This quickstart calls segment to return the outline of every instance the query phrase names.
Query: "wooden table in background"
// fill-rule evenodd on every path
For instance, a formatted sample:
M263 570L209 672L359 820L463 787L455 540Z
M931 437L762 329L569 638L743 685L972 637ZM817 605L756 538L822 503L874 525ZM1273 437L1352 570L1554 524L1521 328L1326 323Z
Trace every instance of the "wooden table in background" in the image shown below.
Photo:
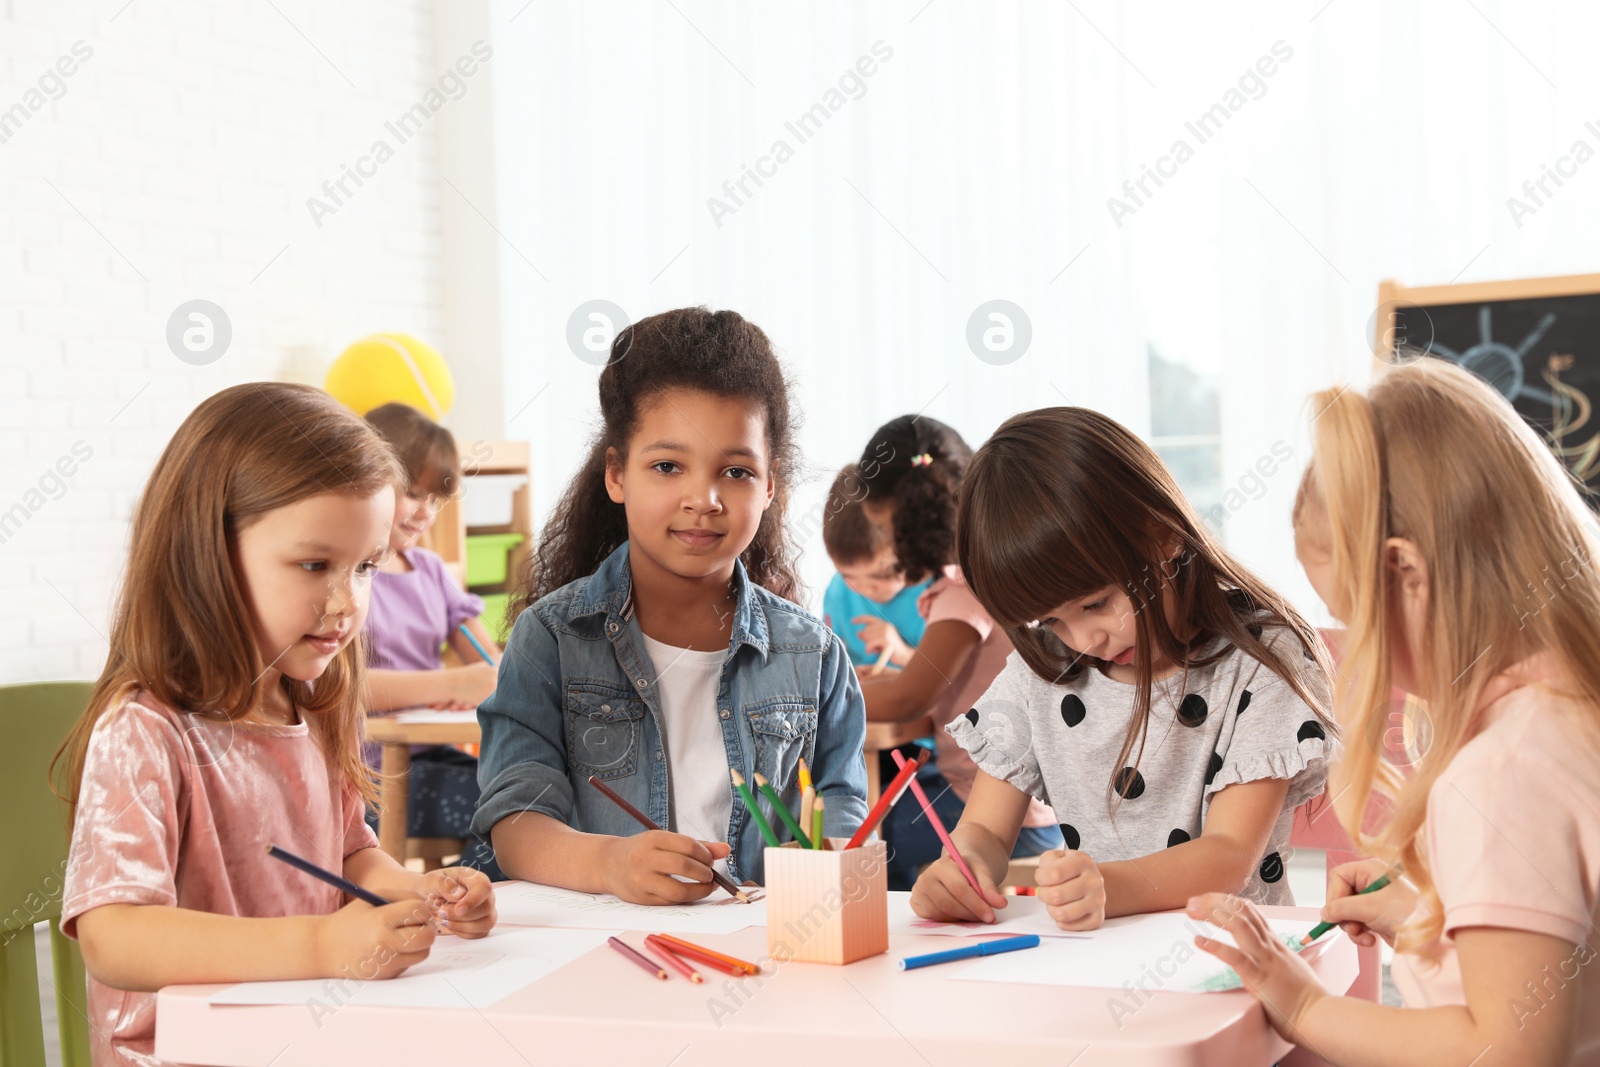
M381 848L402 863L406 861L411 745L477 744L481 739L480 727L475 717L465 717L458 723L410 723L398 721L393 717L371 716L367 723L367 739L382 745L382 780L380 786L379 841ZM881 788L878 753L911 742L932 732L931 722L925 717L901 723L868 722L864 748L867 776L867 802L870 807L878 798Z

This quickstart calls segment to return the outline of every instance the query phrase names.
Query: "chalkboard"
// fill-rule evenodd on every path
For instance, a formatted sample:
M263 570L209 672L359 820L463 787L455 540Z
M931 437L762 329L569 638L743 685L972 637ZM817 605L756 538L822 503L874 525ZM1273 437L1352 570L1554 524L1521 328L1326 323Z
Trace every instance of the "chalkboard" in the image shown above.
M1393 362L1397 345L1461 365L1492 385L1545 439L1559 460L1590 490L1590 505L1600 507L1600 312L1600 274L1425 288L1406 288L1389 281L1381 284L1375 334L1377 358Z

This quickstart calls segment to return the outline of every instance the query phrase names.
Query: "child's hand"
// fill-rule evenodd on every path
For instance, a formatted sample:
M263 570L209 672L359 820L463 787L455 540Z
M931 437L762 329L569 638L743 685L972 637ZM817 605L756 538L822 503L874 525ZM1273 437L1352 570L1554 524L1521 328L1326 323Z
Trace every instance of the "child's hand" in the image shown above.
M1105 922L1106 896L1103 876L1096 862L1086 853L1075 850L1053 850L1042 853L1037 871L1037 897L1046 904L1048 913L1061 930L1091 930L1099 928Z
M717 888L712 877L712 863L731 854L731 847L723 842L703 842L687 836L663 830L648 830L633 836L614 838L604 876L609 893L633 903L659 905L689 903L707 896Z
M334 978L385 979L394 977L427 958L435 936L430 907L421 901L404 900L377 908L358 900L323 918L316 941L318 969L324 976Z
M914 651L903 639L894 626L884 619L876 616L864 615L853 618L852 622L858 626L858 635L870 655L878 656L887 648L891 650L890 662L899 666L908 664Z
M1374 934L1393 946L1396 931L1411 917L1419 897L1418 890L1403 878L1395 877L1390 885L1366 895L1357 895L1368 885L1390 871L1390 865L1379 859L1366 859L1338 866L1329 873L1326 901L1322 914L1322 920L1337 923L1357 945L1369 947L1376 943Z
M1260 1000L1275 1030L1286 1040L1297 1043L1300 1023L1311 1006L1327 995L1308 963L1287 946L1252 904L1229 894L1211 893L1191 898L1186 910L1189 917L1211 923L1228 931L1236 941L1237 948L1202 936L1195 937L1195 945L1231 966L1239 975L1246 989Z
M984 894L980 899L953 860L945 854L923 871L913 887L911 905L916 914L925 919L948 922L996 922L995 910L1006 908L1008 902L983 864L967 863Z
M475 708L495 691L498 678L498 666L484 662L478 662L459 667L449 668L446 673L450 683L451 703L457 706Z
M467 938L482 938L492 929L496 921L496 906L491 882L483 872L469 867L451 867L424 874L415 884L414 893L435 907L440 918L439 931Z

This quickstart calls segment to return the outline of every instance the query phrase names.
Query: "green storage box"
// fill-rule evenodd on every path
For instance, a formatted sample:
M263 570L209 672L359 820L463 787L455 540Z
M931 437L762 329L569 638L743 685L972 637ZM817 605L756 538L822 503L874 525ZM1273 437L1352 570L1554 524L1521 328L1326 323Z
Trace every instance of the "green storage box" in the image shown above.
M470 588L476 586L502 584L507 580L509 553L525 539L523 533L469 535L466 539L466 585Z
M482 617L483 623L497 644L504 648L509 632L504 623L504 618L511 595L504 593L482 595L484 606Z

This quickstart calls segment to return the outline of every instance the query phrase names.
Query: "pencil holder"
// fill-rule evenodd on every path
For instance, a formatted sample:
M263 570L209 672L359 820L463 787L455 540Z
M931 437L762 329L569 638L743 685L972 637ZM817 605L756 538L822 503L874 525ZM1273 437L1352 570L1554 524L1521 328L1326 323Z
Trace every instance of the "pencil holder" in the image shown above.
M764 850L769 955L777 962L791 960L844 965L888 950L886 846L880 839L851 850L844 850L845 838L829 839L829 850L804 849L794 842Z

